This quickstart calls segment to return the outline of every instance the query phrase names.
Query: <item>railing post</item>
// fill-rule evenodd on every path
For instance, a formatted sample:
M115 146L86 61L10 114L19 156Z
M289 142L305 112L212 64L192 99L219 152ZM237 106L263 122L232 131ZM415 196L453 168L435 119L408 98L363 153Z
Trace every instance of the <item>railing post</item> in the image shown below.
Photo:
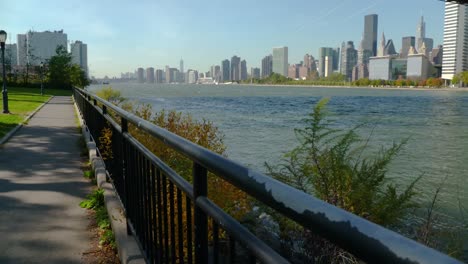
M126 167L128 164L126 154L127 156L126 144L124 134L128 132L128 121L123 117L121 117L121 122L122 144L122 174L124 186L123 185L124 197L125 213L126 219L127 235L131 235L132 234L131 229L129 224L128 207L128 196L129 198L128 189L128 183L129 181L127 173L127 167Z
M201 264L208 263L208 222L207 215L196 204L197 198L203 196L207 196L207 169L195 162L194 161L192 175L193 173L193 182L194 200L195 206L194 210L195 238L195 264Z
M104 105L102 105L102 111L103 115L106 115L107 113L107 107Z

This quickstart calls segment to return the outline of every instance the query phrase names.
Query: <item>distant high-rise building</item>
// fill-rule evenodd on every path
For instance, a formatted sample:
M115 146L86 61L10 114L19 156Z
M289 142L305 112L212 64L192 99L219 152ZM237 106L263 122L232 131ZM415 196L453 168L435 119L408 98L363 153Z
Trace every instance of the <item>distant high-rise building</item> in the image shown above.
M242 60L240 66L240 79L243 80L247 80L247 67L246 60Z
M342 47L341 74L346 75L347 79L351 79L352 77L352 71L353 67L357 64L357 51L354 47L354 45L353 41L348 41L346 45L343 43Z
M280 74L286 77L288 76L288 47L279 47L277 48L273 48L273 65L272 70L275 74L276 73Z
M63 46L68 52L67 41L67 34L63 33L63 29L59 31L50 31L38 32L30 31L24 35L18 35L18 54L20 58L18 59L18 63L25 63L19 65L26 65L26 63L33 65L38 65L42 62L44 62L49 59L56 54L56 48L59 46Z
M370 50L364 49L363 46L364 46L363 39L362 40L357 51L358 53L357 65L358 64L366 64L366 66L369 62L369 58L373 56L372 51Z
M273 59L272 55L268 55L262 59L262 63L261 76L263 78L265 78L271 75L272 71L273 63Z
M27 39L26 34L18 34L17 37L17 65L19 65L23 66L27 64Z
M424 22L424 18L422 15L418 24L416 32L416 48L419 49L424 41L424 40L426 37L426 23Z
M184 62L182 58L181 57L180 63L180 67L179 71L182 73L184 73Z
M311 71L310 72L310 68L304 66L300 66L299 71L299 78L302 79L306 79L309 75Z
M384 50L384 54L385 56L389 55L393 55L397 54L397 51L396 53L395 48L392 40L390 39L389 39L386 44Z
M72 57L72 63L75 64L79 65L82 70L85 71L86 75L88 75L88 65L87 60L88 62L87 49L87 45L80 41L74 41L76 42L70 44L70 49Z
M415 46L416 42L415 41L415 37L412 36L402 37L402 46L400 54L400 58L407 58L408 54L410 48Z
M255 79L259 79L260 77L260 68L251 68L251 77Z
M198 72L194 70L189 70L188 73L188 81L186 81L190 84L193 84L197 82L198 78Z
M455 74L468 70L468 6L451 2L446 2L445 5L444 34L442 70L442 78L451 80Z
M155 72L155 82L158 83L163 83L163 70L159 69L158 68Z
M333 57L329 56L325 56L324 63L324 73L323 77L330 77L333 72Z
M319 62L318 69L319 76L324 77L325 75L325 58L328 56L332 63L332 71L338 69L334 66L338 67L338 63L339 59L338 58L338 54L336 54L336 51L340 49L335 49L328 47L322 47L320 48L319 49L319 56L318 58ZM336 60L336 64L335 66L335 62Z
M139 83L143 83L145 81L144 78L144 69L142 68L138 68L137 71L137 82Z
M380 57L385 56L385 51L386 41L385 37L384 32L382 32L382 36L381 39L380 44L377 51L377 56Z
M363 46L363 50L368 50L372 52L372 56L376 56L377 54L377 43L378 21L378 15L374 14L369 14L371 15L366 15L364 19L364 25Z
M231 70L230 79L234 81L238 81L241 79L240 70L240 62L241 58L236 56L233 56L231 59L231 63L230 68Z
M434 48L431 53L430 60L434 65L441 65L442 63L443 46L442 45L438 45L437 48Z
M146 82L149 83L154 83L155 81L154 68L152 67L148 67L146 70Z
M289 65L288 70L288 78L295 79L299 78L299 68L302 66L299 64L291 64L293 65Z
M221 62L221 71L222 81L226 82L227 81L231 80L230 77L230 61L226 59Z
M16 66L17 64L17 44L6 44L5 47L5 64L7 65L11 65L10 70L12 70L13 66ZM0 66L1 68L1 64Z

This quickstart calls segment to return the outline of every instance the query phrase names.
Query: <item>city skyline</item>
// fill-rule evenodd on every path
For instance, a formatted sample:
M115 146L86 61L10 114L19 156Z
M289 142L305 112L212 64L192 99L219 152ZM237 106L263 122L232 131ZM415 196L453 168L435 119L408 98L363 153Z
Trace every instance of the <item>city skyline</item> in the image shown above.
M307 52L318 58L318 47L340 47L342 42L352 40L357 47L363 34L364 15L377 14L379 18L378 33L384 31L388 39L393 39L399 52L402 36L416 36L416 30L422 14L425 18L426 36L434 39L434 46L443 42L443 28L444 3L439 1L418 0L409 2L399 1L361 1L357 3L352 1L301 2L284 12L283 3L278 1L256 2L250 10L226 4L216 5L211 1L188 3L144 2L137 6L124 2L110 4L105 2L71 6L66 4L49 1L38 3L20 1L5 4L6 23L3 27L10 34L7 43L15 43L16 34L23 34L30 30L38 31L63 29L68 35L70 41L81 40L88 44L88 65L91 76L119 76L121 72L132 71L140 67L163 68L167 65L176 66L182 56L186 68L208 71L211 65L219 65L222 60L236 55L247 61L248 67L260 67L262 58L271 53L272 47L285 46L289 47L289 63L298 63ZM235 20L237 24L232 24L233 17L243 17ZM25 14L19 20L15 14ZM280 16L285 19L278 20L271 18ZM58 16L48 16L51 12Z

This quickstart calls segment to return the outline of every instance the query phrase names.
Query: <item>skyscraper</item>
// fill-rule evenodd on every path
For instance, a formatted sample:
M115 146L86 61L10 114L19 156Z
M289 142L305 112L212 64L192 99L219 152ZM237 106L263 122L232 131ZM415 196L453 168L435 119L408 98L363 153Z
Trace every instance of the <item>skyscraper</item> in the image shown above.
M70 49L72 57L72 63L75 64L79 65L82 70L86 72L86 75L88 75L87 54L87 45L80 41L75 41L75 43L71 43L70 45Z
M407 58L410 48L415 46L415 37L413 36L402 37L402 46L400 54L400 58Z
M394 46L393 41L390 39L389 39L386 44L384 50L384 54L385 56L389 55L393 55L397 54L397 53Z
M325 62L325 58L328 56L332 63L332 70L335 70L335 55L337 58L338 56L333 48L329 47L322 47L320 48L319 49L319 58L318 56L319 63L318 68L319 68L318 72L320 77L325 77L325 69L326 67ZM337 62L339 60L337 59L336 59Z
M144 81L144 69L142 68L138 68L137 71L137 79L138 83L143 83Z
M146 82L149 83L154 83L155 81L154 68L150 67L149 66L146 70Z
M446 2L445 5L444 34L443 52L442 71L442 78L451 80L455 74L468 70L468 15L468 6L458 4L451 2Z
M421 16L420 21L417 26L416 35L416 49L419 49L422 45L426 36L425 34L426 30L426 23L424 22L424 18L425 17Z
M155 82L158 83L162 83L163 81L163 70L159 69L158 68L155 72Z
M347 79L351 79L352 75L352 71L353 67L357 64L357 51L354 47L354 45L353 41L348 41L346 45L343 42L342 49L342 55L341 70L341 74L346 75Z
M230 67L231 71L230 79L234 81L238 81L241 79L240 70L240 62L241 58L234 55L231 59L231 63Z
M288 47L279 47L277 48L273 48L273 65L272 70L275 74L276 73L280 74L286 77L288 76Z
M260 69L258 68L251 68L251 77L255 79L259 79L260 77Z
M222 81L224 81L225 82L230 80L230 63L228 59L221 61L221 73Z
M246 60L242 60L240 66L240 79L243 80L247 80L247 67Z
M272 55L267 55L269 56L265 56L262 60L261 77L264 78L265 78L271 75L272 71L273 59Z
M49 59L56 54L56 48L59 46L63 46L68 51L67 42L67 35L61 30L59 31L48 31L40 32L30 31L24 35L21 34L17 36L18 40L18 61L19 65L26 65L26 63L33 65L38 65L42 62L44 62Z
M381 39L380 44L377 51L377 56L380 57L385 56L385 51L386 41L385 37L384 32L382 32L382 36Z
M180 69L179 69L181 73L184 73L184 62L182 58L181 57L180 64Z
M369 14L371 15L366 15L364 19L364 26L363 45L363 49L372 51L372 56L376 56L377 54L377 43L378 21L378 16L375 14Z

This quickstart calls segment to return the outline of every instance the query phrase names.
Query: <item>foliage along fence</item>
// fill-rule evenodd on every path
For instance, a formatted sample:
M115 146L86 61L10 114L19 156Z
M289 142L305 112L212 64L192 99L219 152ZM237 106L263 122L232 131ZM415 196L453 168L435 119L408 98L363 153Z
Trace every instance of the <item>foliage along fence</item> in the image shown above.
M86 125L95 140L103 136L102 131L106 131L104 141L111 145L100 146L99 150L103 155L110 178L125 209L129 234L134 235L142 250L148 263L242 263L289 263L289 261L264 243L208 197L208 173L222 178L260 202L302 226L326 239L364 261L372 263L461 263L457 260L327 203L199 146L130 113L84 90L75 88L74 97ZM188 182L148 149L129 133L129 125L144 131L150 136L192 160L192 183Z

